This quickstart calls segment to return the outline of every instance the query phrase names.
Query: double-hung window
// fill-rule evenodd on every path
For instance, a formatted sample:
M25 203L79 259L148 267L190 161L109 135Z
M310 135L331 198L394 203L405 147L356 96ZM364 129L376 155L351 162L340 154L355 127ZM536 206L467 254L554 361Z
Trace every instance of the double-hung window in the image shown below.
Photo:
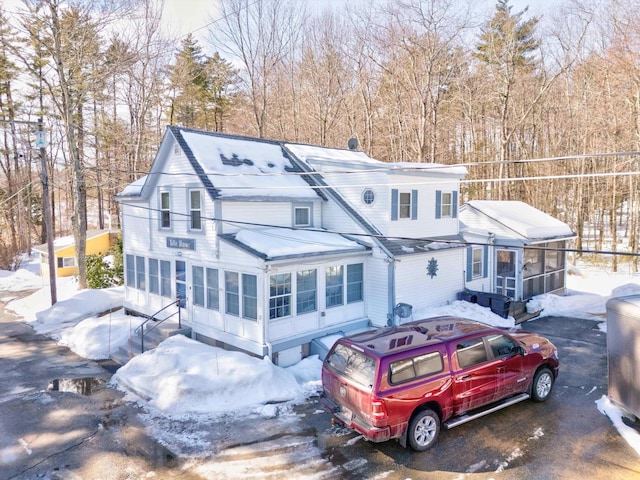
M201 203L202 201L201 194L201 190L190 190L189 194L190 208L190 230L202 230L202 207Z
M417 220L418 216L418 190L404 191L400 191L397 189L391 189L391 220L395 221L399 219L406 219Z
M135 259L134 255L127 254L125 258L126 262L126 285L131 287L135 287Z
M240 312L240 296L239 274L236 272L225 271L225 297L226 313L232 315L239 316Z
M170 211L171 205L170 196L170 192L164 191L160 193L160 212L161 216L160 221L160 227L163 229L171 229L171 215Z
M364 300L363 299L363 263L347 265L347 303L352 303Z
M162 260L160 262L160 293L162 297L171 298L172 294L171 287L171 262Z
M291 315L291 294L292 290L291 279L291 273L285 274L270 275L270 298L269 302L270 312L270 319L286 317Z
M207 296L206 301L207 301L206 306L207 309L215 310L219 309L219 289L218 271L217 269L207 268L206 271L206 293Z
M193 304L196 306L205 307L205 293L204 272L204 268L200 266L192 266L192 274Z
M145 290L146 287L145 282L145 257L136 256L136 288L140 290Z
M149 293L159 294L159 269L158 260L149 258Z
M473 278L483 277L483 248L473 248L472 255L472 274Z
M242 314L243 318L251 320L257 320L257 277L254 275L246 274L242 274Z
M328 308L341 305L344 303L343 299L344 295L343 290L343 265L326 267L326 307Z
M305 270L296 273L297 279L296 286L297 290L296 299L296 311L298 315L301 314L316 311L317 295L317 277L316 270Z
M457 218L457 211L458 191L446 192L438 190L436 192L436 219L445 218Z

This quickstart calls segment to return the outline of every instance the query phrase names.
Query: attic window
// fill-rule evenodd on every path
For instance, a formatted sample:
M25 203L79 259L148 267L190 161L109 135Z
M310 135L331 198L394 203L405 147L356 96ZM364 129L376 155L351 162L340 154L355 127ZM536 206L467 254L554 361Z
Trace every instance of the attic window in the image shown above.
M362 200L364 204L369 205L373 204L375 200L375 194L373 190L371 189L367 189L363 191L362 196Z
M178 142L175 142L174 145L174 154L179 155L180 155L181 151L181 148Z
M311 211L311 205L294 205L293 210L293 223L294 227L308 227L312 226Z

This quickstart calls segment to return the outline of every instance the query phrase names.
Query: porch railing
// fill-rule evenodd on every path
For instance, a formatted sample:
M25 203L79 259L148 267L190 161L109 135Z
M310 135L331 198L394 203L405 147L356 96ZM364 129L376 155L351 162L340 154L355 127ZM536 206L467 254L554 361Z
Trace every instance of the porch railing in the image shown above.
M178 317L178 328L181 328L181 303L182 299L178 298L177 300L167 305L153 314L134 330L134 333L139 333L140 335L141 353L144 353L144 336L154 330L167 320L177 315ZM177 306L177 311L161 319L157 318L157 315L173 306ZM155 322L150 328L145 328L146 324L152 321Z

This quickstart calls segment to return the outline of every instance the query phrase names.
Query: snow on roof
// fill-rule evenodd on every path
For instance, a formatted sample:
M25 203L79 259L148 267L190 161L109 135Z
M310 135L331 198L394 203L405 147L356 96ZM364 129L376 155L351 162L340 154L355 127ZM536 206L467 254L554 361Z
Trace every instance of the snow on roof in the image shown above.
M469 206L496 221L501 223L525 238L532 240L574 236L574 233L568 225L532 206L520 201L482 201L477 200L468 202Z
M336 233L304 230L293 230L278 228L271 228L267 229L246 229L238 231L235 240L256 251L265 254L267 258L318 253L326 253L349 250L360 251L365 249L365 247Z
M285 144L286 148L290 150L297 158L307 163L320 162L325 168L329 164L334 165L339 164L343 168L345 163L352 168L363 167L367 169L375 168L376 170L393 172L396 171L418 171L430 173L464 176L468 173L466 168L462 166L450 166L432 163L399 162L393 163L381 162L370 157L363 152L350 150L295 144Z
M279 144L265 141L220 136L184 130L179 130L197 160L209 176L213 185L219 190L222 197L288 197L309 199L318 198L317 195L299 174L294 172L292 163L284 154Z
M132 196L139 196L146 181L148 177L146 174L145 176L141 177L125 187L123 191L116 196L121 196L125 197Z
M350 164L357 163L364 163L375 166L384 165L384 163L371 158L363 152L359 151L334 148L329 148L317 146L296 144L285 144L286 148L294 154L299 159L305 162L312 160L333 160L349 162Z

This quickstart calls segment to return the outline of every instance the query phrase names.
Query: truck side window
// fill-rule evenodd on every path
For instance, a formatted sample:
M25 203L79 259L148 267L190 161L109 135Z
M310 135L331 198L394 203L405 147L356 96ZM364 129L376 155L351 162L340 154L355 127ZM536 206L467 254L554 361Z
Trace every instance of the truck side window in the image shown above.
M509 338L505 336L500 334L488 336L488 342L492 352L494 358L500 357L515 352L516 344Z
M401 360L390 363L390 375L389 380L391 384L396 384L441 372L443 369L443 360L440 352L432 352L426 354Z
M457 356L459 365L464 368L479 364L487 361L487 354L482 337L461 342L456 345Z

